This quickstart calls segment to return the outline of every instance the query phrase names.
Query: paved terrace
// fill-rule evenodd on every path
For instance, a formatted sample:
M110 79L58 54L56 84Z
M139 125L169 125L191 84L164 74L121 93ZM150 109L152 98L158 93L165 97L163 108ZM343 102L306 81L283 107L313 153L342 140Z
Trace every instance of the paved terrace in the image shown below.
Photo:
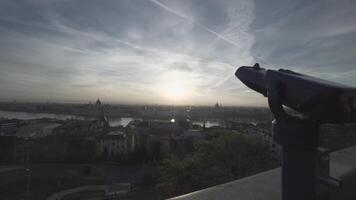
M280 168L271 170L234 181L187 194L173 198L175 200L216 200L220 199L229 200L281 200L281 177ZM335 152L330 155L330 175L333 177L339 178L343 180L341 189L329 189L330 194L329 195L331 200L338 199L342 200L351 199L356 199L356 146L352 147Z

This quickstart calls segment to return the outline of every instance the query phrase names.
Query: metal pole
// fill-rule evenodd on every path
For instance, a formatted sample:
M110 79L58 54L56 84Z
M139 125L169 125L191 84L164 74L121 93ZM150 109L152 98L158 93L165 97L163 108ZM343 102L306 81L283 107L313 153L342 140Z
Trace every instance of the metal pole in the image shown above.
M315 156L315 152L307 150L303 150L287 146L283 146L282 153L282 200L295 200L299 199L310 200L316 200L316 191Z
M310 121L294 118L292 120L279 122L275 121L271 124L273 125L274 140L282 146L282 200L315 200L317 192L316 186L317 174L317 159L318 133L318 125Z
M30 145L29 142L29 138L26 138L26 200L30 200L30 189L31 177L30 160L29 145Z

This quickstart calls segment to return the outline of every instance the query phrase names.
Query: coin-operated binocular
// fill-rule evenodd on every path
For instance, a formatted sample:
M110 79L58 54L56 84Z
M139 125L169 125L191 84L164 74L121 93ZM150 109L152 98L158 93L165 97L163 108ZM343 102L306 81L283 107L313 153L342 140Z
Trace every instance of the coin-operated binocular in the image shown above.
M297 199L312 200L316 199L317 182L318 180L329 185L339 187L342 182L331 177L319 177L317 170L317 160L319 141L318 129L321 124L326 123L343 123L356 121L356 88L351 87L335 83L283 69L277 70L268 70L261 68L257 62L254 66L245 66L239 67L235 74L245 85L267 97L270 109L276 119L272 122L273 140L281 145L282 155L282 200L292 200ZM286 112L285 107L292 109L294 114Z

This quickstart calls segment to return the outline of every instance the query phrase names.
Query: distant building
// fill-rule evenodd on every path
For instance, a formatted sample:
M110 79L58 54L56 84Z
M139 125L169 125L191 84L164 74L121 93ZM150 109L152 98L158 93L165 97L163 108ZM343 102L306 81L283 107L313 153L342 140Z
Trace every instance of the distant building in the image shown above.
M190 129L192 127L192 123L190 119L187 117L185 118L181 117L177 117L179 118L175 119L175 121L177 124L178 128L185 129Z
M108 128L110 126L108 121L105 115L104 109L101 102L99 98L98 98L96 102L96 106L95 106L97 110L97 113L95 123L92 125L99 129L105 128Z
M215 109L218 110L222 108L222 104L218 102L216 102L216 104L214 106Z
M99 153L108 157L106 158L112 158L116 156L125 155L132 151L133 150L132 146L134 146L134 138L126 133L122 132L124 131L114 130L116 131L111 131L101 136L100 140L99 141Z
M187 129L189 130L185 130L183 133L182 137L186 139L197 140L202 139L203 137L203 132L201 130L197 129Z
M17 139L16 136L0 136L0 162L9 162L14 161L16 153L16 143Z
M138 120L133 120L126 126L129 128L138 132L146 134L150 134L154 133L156 135L168 135L174 132L178 131L178 123L175 119L167 120L146 120L136 119Z
M218 109L220 106L218 102L216 102L215 106L214 104L215 109Z
M15 119L11 119L9 120L1 120L0 123L0 133L1 135L14 134L16 132L16 128L20 126L20 120Z
M91 127L92 123L91 121L81 120L66 120L61 126L57 127L54 131L54 135L63 136L69 136L82 137L92 135L92 131Z
M25 126L19 127L17 130L17 134L16 132L17 137L22 138L43 138L53 134L54 130L59 127L61 126L61 124L53 122L35 121L32 122Z

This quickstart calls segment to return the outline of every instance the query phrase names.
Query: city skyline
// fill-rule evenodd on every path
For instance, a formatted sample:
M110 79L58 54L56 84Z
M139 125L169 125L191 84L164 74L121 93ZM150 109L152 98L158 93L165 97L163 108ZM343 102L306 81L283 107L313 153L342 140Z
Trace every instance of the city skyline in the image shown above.
M356 87L355 55L356 51L356 4L348 1L250 1L246 0L234 1L170 1L164 0L108 1L104 3L99 1L35 0L25 0L21 2L9 1L1 1L0 6L0 69L0 92L3 100L66 102L85 102L94 101L99 97L107 102L143 104L211 105L218 101L224 105L255 106L264 106L267 102L262 96L250 90L234 77L234 72L240 65L252 65L258 61L262 67L275 69L284 68Z

